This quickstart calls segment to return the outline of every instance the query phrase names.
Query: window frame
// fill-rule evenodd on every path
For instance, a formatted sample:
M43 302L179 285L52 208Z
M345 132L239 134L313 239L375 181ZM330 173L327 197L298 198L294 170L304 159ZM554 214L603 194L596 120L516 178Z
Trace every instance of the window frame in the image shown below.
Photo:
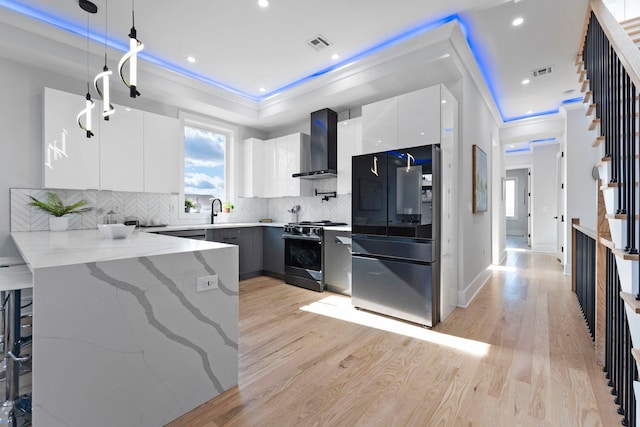
M208 196L206 201L200 200L203 209L198 213L188 213L184 211L185 192L185 145L184 141L185 127L197 128L221 134L225 136L225 148L224 175L225 189L224 194L219 197L223 203L228 200L232 200L235 193L234 181L232 173L235 156L235 147L238 136L238 128L230 124L207 117L184 112L180 112L179 115L182 140L180 146L180 191L178 199L178 215L179 219L209 219L211 214L210 203Z

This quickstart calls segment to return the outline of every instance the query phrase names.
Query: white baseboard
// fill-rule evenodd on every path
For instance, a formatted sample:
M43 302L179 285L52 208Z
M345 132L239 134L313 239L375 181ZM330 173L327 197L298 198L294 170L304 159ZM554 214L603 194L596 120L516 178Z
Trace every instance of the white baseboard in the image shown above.
M572 274L572 267L571 263L569 263L564 265L564 275L571 276Z
M532 245L532 251L546 253L556 253L557 249L555 246L549 245Z
M492 275L492 271L485 269L463 290L458 290L458 306L463 308L467 308L468 306Z

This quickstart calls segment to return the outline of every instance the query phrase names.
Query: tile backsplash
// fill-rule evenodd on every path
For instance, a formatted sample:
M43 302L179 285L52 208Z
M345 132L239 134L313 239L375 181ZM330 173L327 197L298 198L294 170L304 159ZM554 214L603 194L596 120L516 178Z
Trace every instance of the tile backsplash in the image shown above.
M193 219L181 217L179 213L179 198L177 194L140 193L88 190L83 191L76 190L11 189L10 217L11 221L11 231L45 231L49 229L48 214L28 205L31 195L39 200L46 200L48 192L56 192L67 205L85 198L94 209L87 213L70 216L69 229L91 229L104 222L105 215L110 211L114 211L120 223L126 217L135 217L143 224L147 224L152 220L156 223L172 225L188 225L208 223L210 219L201 216ZM276 222L291 222L293 218L287 211L294 205L300 205L299 220L329 220L350 223L351 207L351 195L341 195L323 202L321 196L303 197L289 197L268 199L260 198L239 198L234 201L234 212L217 214L216 223L256 222L263 218L269 218ZM335 179L315 180L314 185L320 192L335 191Z

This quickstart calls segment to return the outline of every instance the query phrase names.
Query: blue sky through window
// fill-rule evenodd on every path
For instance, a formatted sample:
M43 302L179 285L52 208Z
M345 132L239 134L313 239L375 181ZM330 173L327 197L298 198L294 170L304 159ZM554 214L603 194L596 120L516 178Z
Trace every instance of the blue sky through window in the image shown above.
M207 130L185 126L185 160L184 193L192 195L206 195L224 198L224 168L226 137L222 134Z

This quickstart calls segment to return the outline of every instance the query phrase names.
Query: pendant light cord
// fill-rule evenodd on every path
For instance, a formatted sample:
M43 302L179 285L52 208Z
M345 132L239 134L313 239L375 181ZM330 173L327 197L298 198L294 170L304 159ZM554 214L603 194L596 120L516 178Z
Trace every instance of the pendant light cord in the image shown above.
M86 27L87 31L86 44L86 56L87 76L87 93L89 93L89 82L90 78L89 63L89 13L87 13L87 23Z
M107 42L108 22L108 0L105 0L105 16L104 45L104 47L105 67L107 67Z

